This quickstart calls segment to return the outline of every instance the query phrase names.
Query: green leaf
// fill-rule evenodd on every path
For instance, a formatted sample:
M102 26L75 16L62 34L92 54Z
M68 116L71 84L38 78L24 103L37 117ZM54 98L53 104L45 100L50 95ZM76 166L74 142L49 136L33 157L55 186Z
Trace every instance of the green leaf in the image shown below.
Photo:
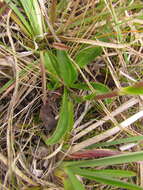
M105 85L99 82L90 82L90 83L95 90L96 90L97 94L100 94L105 93L110 91L110 89ZM72 85L71 87L73 88L85 90L90 90L89 86L85 83L81 82L79 82L77 83Z
M48 83L47 84L47 89L51 91L54 91L60 87L61 87L61 84L57 81L58 82L54 81L56 82L52 81Z
M1 94L12 85L15 81L16 80L11 79L3 85L0 89L0 94Z
M77 80L78 74L76 69L68 55L66 51L58 50L57 51L57 59L59 64L60 76L63 80L65 85L69 86L69 87Z
M30 0L26 1L24 0L20 0L21 3L24 9L26 15L27 15L30 25L33 30L34 35L36 36L38 35L43 38L44 37L43 28L43 21L42 14L39 3L38 4L38 0Z
M55 131L51 137L46 141L46 144L50 145L53 144L57 143L64 138L66 134L71 130L72 126L71 127L72 123L73 117L72 119L73 113L72 115L73 111L72 108L73 110L72 102L69 100L68 95L66 90L65 88L64 93L62 103L60 114L60 117L58 122L57 127Z
M135 173L131 171L117 170L93 170L85 169L81 169L77 167L70 167L70 169L75 175L79 175L89 179L92 180L96 180L98 182L109 185L114 186L125 188L133 190L139 190L143 189L133 184L131 184L114 178L121 177L131 177L136 175Z
M119 178L126 177L131 177L136 176L136 173L132 172L133 171L119 170L109 169L101 170L81 169L77 167L73 167L69 168L71 169L73 173L78 175L85 176L83 175L94 176L99 176L103 177L101 176L108 177L106 176L116 178L121 177Z
M20 25L20 26L23 30L24 32L25 30L26 34L31 35L29 36L33 35L33 31L30 25L26 20L23 15L15 5L15 4L8 0L5 1L9 4L10 7L18 17L17 19L14 21L18 21L18 22ZM23 25L21 25L18 20L18 18L21 20L21 21Z
M97 170L81 169L77 167L68 167L69 171L76 175L78 175L82 176L91 180L96 180L98 182L109 185L114 186L125 188L133 190L138 189L136 190L140 190L143 189L133 184L128 183L114 178L121 177L132 177L136 175L135 173L131 171L117 170Z
M123 88L121 88L119 93L122 95L127 95L125 94L134 95L142 95L143 93L143 82L140 82L136 83L132 86L127 87Z
M69 168L65 168L65 172L66 172L72 185L74 190L85 190L84 185L83 187L83 183L82 185L81 183Z
M134 143L132 142L136 143L143 140L143 136L135 136L133 137L123 138L121 139L109 142L97 143L87 147L87 149L90 149L98 147L105 147L119 144L128 143Z
M73 105L72 101L69 101L68 104L68 110L69 114L68 121L68 127L69 125L67 132L70 132L72 129L74 122L74 118Z
M125 163L141 161L143 160L143 151L139 151L139 152L130 153L126 154L124 154L108 157L103 158L99 159L90 160L74 161L68 162L64 162L64 166L70 166L87 167L104 166L117 164L121 164Z
M134 184L129 183L116 179L107 177L103 177L102 175L102 177L98 176L89 176L85 174L84 177L88 178L88 179L97 181L97 182L113 186L115 186L128 189L131 190L143 190L143 188L138 186Z
M69 179L68 177L66 180L65 178L63 182L64 184L64 190L74 190L74 188L70 180Z
M59 81L59 66L55 55L50 52L51 51L46 51L44 54L45 61L44 59L44 61L46 70L47 70L52 80L56 82Z
M102 51L102 48L100 47L89 47L87 48L86 48L82 50L77 54L76 58L76 62L81 68L85 67L85 66L93 61L96 57L101 55Z
M91 86L95 89L95 93L92 93L82 97L82 99L83 101L92 100L97 96L95 95L102 94L109 92L110 90L107 86L99 82L90 82ZM89 86L85 83L81 82L77 82L79 83L74 84L73 83L71 87L73 88L85 90L89 90L90 92L90 90ZM105 103L107 103L107 104L111 103L112 100L108 98L106 100L105 98Z
M24 69L22 69L19 73L19 77L23 78L28 75L31 71L35 71L35 68L32 66L36 64L36 62L34 62L30 64L29 65L24 67ZM9 81L5 83L1 88L0 86L0 94L4 92L6 90L13 84L14 84L15 80L16 79L10 79Z

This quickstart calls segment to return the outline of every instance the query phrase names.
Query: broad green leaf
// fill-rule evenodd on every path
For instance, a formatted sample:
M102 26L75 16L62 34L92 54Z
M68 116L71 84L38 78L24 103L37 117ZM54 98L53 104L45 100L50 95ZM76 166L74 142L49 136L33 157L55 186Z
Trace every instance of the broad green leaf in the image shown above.
M65 85L69 86L69 87L77 80L78 74L76 69L68 55L66 51L58 50L57 51L57 59L59 64L60 76L63 80Z
M106 177L106 176L115 178L130 177L136 176L136 173L135 173L131 171L121 170L109 169L101 170L81 169L77 167L70 167L71 171L75 174L83 176L86 175L91 176L95 176Z
M83 185L77 178L69 168L65 168L65 171L68 176L71 183L73 187L73 190L85 190L84 186Z
M71 119L73 111L72 108L74 107L70 105L73 103L69 100L68 95L66 89L64 92L62 103L60 114L59 120L55 131L51 137L46 141L46 144L53 144L57 143L65 137L65 136L69 131L71 128L71 124L72 124L71 120L73 119Z
M90 47L86 48L82 50L77 54L76 59L75 59L77 64L82 68L86 66L88 64L92 62L96 57L101 55L102 51L102 48L100 47Z
M97 143L87 147L87 149L90 149L98 147L104 147L120 144L127 143L131 143L135 142L135 143L143 140L143 136L133 136L135 137L130 137L117 140L109 142Z
M73 105L72 101L68 101L68 112L71 112L69 113L68 122L68 127L69 125L67 132L68 133L71 131L74 123L74 118Z
M126 88L121 88L119 93L122 95L127 95L125 94L134 95L142 95L143 93L143 82L140 82L136 83L132 86L124 87Z
M54 81L56 82L52 81L48 83L47 84L47 89L51 91L54 91L60 87L61 87L61 84L57 81L58 82Z
M131 190L143 190L143 188L138 186L134 184L129 183L116 179L108 177L105 177L101 176L103 177L97 176L90 176L85 174L84 177L88 178L88 179L97 181L97 182L113 186L124 188Z
M101 94L103 94L109 92L110 90L107 86L99 82L90 82L90 83L95 90L95 93L92 93L88 95L82 97L82 101L92 100L96 98L96 95ZM85 83L81 82L80 82L73 84L71 87L73 88L85 90L89 90L90 92L90 90L89 86ZM105 103L111 103L112 100L108 98L106 100L105 98Z
M45 61L44 59L44 61L46 70L47 70L52 80L56 82L59 80L59 75L58 77L59 73L59 68L58 63L54 54L53 55L50 51L46 51L44 54Z
M78 161L64 162L64 166L70 166L87 167L104 166L111 165L127 163L141 161L143 161L143 151L138 151L140 152L137 152L125 154L118 155L110 157L100 158L102 159L86 160Z
M99 82L90 82L90 83L97 93L98 94L100 94L105 93L110 91L110 89L105 85ZM90 90L89 86L85 83L81 82L80 82L73 84L71 87L73 88L85 90Z

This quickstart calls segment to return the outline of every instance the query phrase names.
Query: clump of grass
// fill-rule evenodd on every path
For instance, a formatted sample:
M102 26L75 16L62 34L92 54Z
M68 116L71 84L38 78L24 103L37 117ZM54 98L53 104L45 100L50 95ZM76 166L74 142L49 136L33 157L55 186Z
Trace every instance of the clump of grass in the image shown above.
M0 151L1 173L1 181L0 185L2 189L40 189L45 188L66 189L88 189L88 183L92 184L93 188L98 186L98 189L112 188L117 189L121 188L132 189L142 189L142 163L138 161L142 161L142 132L139 124L143 115L142 110L139 111L142 98L142 50L142 17L141 13L143 4L139 1L99 1L89 0L83 1L53 0L49 1L29 0L24 1L8 0L0 0L0 19L0 127L1 147ZM56 119L58 124L52 132L47 132L46 128L40 120L40 111L41 105L46 104L48 101L50 113ZM72 161L73 155L76 156L76 160ZM100 158L103 153L106 158ZM137 174L139 168L140 175ZM76 177L80 175L80 180ZM138 119L138 125L135 123ZM112 156L108 157L110 152ZM128 147L121 147L124 145Z

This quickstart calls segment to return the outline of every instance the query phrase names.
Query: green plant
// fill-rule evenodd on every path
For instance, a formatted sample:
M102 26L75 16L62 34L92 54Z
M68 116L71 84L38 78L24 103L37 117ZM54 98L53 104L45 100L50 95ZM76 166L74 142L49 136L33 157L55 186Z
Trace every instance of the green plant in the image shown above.
M115 164L121 164L139 161L143 159L143 152L134 152L136 153L131 153L118 155L110 157L103 158L90 160L76 161L71 161L63 162L61 169L56 171L55 174L63 180L64 186L66 190L69 189L73 190L80 189L85 189L83 185L77 177L77 175L90 180L94 180L103 184L105 184L133 190L142 190L143 188L133 184L120 180L124 177L126 178L130 178L136 175L134 172L122 170L106 169L102 169L97 170L93 168L99 166L111 166ZM81 151L81 153L83 157L86 152L86 150L83 154ZM91 167L91 169L83 169L87 167ZM94 150L92 153L94 154Z
M17 189L33 189L53 188L60 189L62 184L53 180L55 176L61 179L65 190L73 190L86 189L88 184L96 187L98 184L101 190L104 183L108 188L143 189L138 186L141 177L137 173L136 165L139 165L143 158L141 151L132 153L116 151L118 146L128 143L133 143L133 146L138 146L141 150L143 137L140 135L142 130L142 120L132 126L130 125L143 116L143 111L139 111L138 104L140 100L135 96L143 94L143 82L133 82L132 85L121 88L122 84L130 84L134 77L137 81L141 81L142 71L142 47L141 49L142 39L142 3L133 1L117 1L113 0L107 1L85 1L53 0L49 1L31 0L0 0L0 25L1 29L0 40L0 108L1 142L2 146L0 156L0 161L9 168L2 171L2 180L4 177L4 184L1 179L0 186L4 189L8 188ZM50 107L50 112L46 116L50 115L55 119L51 107L54 105L49 105L53 101L55 93L59 96L57 106L54 111L59 111L57 125L53 131L47 133L39 117L39 108L43 103ZM36 152L44 147L48 151L46 157ZM118 75L118 70L123 68L125 72L123 76ZM48 158L48 165L43 162ZM4 13L8 16L3 20ZM97 122L91 123L92 119ZM31 99L30 103L26 99ZM127 129L127 125L132 127ZM109 120L106 126L105 122ZM100 143L101 139L105 141ZM48 170L47 175L44 173ZM28 187L32 185L36 187ZM50 95L53 96L50 100Z
M60 116L57 127L53 135L49 139L45 139L45 143L49 145L54 144L59 142L72 130L73 122L73 107L72 103L69 98L70 92L70 88L84 89L92 92L92 96L88 96L88 100L96 99L98 100L103 99L110 98L121 95L135 95L143 94L142 89L143 83L139 82L129 87L121 88L121 89L108 92L108 88L104 85L99 83L78 83L77 80L78 75L77 74L78 67L74 62L66 52L61 50L57 50L57 54L53 55L50 51L45 53L45 65L47 69L52 82L58 81L60 85L64 85L65 87L61 109ZM108 170L80 169L83 168L88 167L105 166L117 164L121 164L140 161L143 159L143 152L134 152L136 153L123 154L116 156L98 159L92 160L64 162L55 172L55 175L63 180L65 190L69 189L74 190L85 189L83 184L79 181L76 175L78 175L90 180L94 180L101 183L108 185L135 190L141 190L142 188L136 185L121 180L119 179L123 177L130 178L136 175L136 174L130 171L118 170ZM87 55L84 49L84 55L82 55L82 60L86 55L87 61L85 64L86 65L89 63L88 58L88 52ZM81 155L75 158L84 158L85 151L83 154L81 151ZM82 99L87 100L87 96ZM79 63L81 59L78 58ZM94 156L94 149L92 153ZM87 153L87 159L88 157L88 151ZM138 136L136 139L139 140ZM83 67L83 65L78 65ZM67 65L69 66L67 70ZM108 93L103 93L104 91ZM97 94L101 93L103 94ZM132 140L135 141L135 139ZM90 159L90 153L89 156Z

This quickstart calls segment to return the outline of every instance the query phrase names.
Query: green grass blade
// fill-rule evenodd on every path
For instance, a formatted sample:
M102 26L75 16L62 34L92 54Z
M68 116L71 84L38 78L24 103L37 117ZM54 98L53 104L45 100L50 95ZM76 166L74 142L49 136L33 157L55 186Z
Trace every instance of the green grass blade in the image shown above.
M30 0L26 1L24 0L20 0L21 3L29 20L29 22L31 26L31 27L33 30L35 36L38 35L42 37L43 37L43 31L42 20L42 16L39 4L37 0Z
M82 185L81 183L69 168L66 168L65 171L67 174L69 178L72 185L73 185L73 189L76 190L85 190L84 185L83 187L83 183Z
M134 85L123 88L122 87L119 93L122 95L127 95L125 94L134 95L142 95L143 93L143 82L138 82L134 84Z
M71 169L73 173L78 175L85 176L83 175L94 176L99 176L108 177L106 176L110 177L108 176L115 178L130 177L136 176L136 173L131 171L121 170L109 169L101 170L81 169L77 167L72 167Z
M57 143L61 140L62 140L65 135L69 132L69 128L71 128L71 126L69 126L71 121L71 115L73 112L73 110L69 110L73 108L70 104L72 104L69 99L68 96L66 89L64 92L62 104L60 113L60 117L58 122L57 127L55 131L51 137L46 141L46 144L50 145L53 144Z
M66 180L65 178L63 182L64 184L64 190L74 190L74 188L70 180L69 179L68 177Z
M89 160L77 161L66 162L65 161L64 166L71 166L86 167L90 167L103 166L119 164L127 163L132 162L142 161L143 159L143 151L139 151L141 152L127 153L129 154L123 154L115 156L102 158L100 159Z
M11 79L3 85L0 89L0 95L2 93L12 85L15 81L14 79Z
M33 5L34 9L33 17L32 18L34 22L34 28L37 34L38 35L39 35L43 38L44 37L43 28L43 20L42 22L43 19L41 9L37 0L32 0Z
M70 86L77 80L78 74L76 69L74 65L73 65L71 60L68 55L66 51L58 50L57 51L57 59L59 64L60 74L61 77L64 81L65 85Z
M97 143L87 147L87 149L90 149L98 147L105 147L115 145L126 143L138 143L138 142L143 140L143 136L133 136L135 137L130 137L117 140L109 142Z
M85 177L91 180L94 180L100 183L109 185L118 187L127 189L132 190L143 190L143 188L138 186L134 184L129 183L116 179L107 177L93 176L89 176L85 174L84 177Z
M101 55L102 51L102 48L100 47L91 47L89 48L89 47L82 50L77 54L76 59L75 59L77 64L82 68L86 66L88 64L92 62L96 57Z
M21 78L25 78L23 77L26 76L29 72L34 70L35 69L31 66L34 64L35 64L37 63L32 63L31 65L30 63L27 67L26 65L23 71L22 69L19 73L19 77ZM14 84L15 80L16 79L11 79L5 83L1 88L0 86L0 94L1 94L6 90L13 84Z
M33 30L32 30L30 25L26 20L23 15L15 5L14 3L10 2L9 1L9 5L10 7L18 17L21 21L24 26L24 27L20 25L21 28L24 28L24 31L25 29L30 36L33 35Z

